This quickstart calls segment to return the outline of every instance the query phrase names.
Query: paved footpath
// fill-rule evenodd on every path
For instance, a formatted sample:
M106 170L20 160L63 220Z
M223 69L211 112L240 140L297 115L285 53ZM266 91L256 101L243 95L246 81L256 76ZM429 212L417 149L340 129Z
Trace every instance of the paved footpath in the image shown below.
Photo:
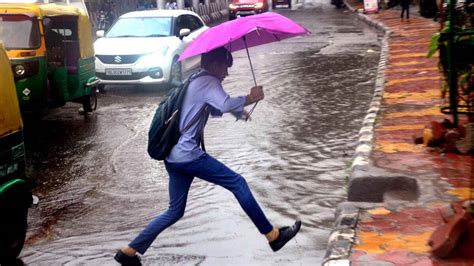
M439 208L451 202L457 202L469 197L470 188L469 179L474 177L474 161L472 155L452 154L444 154L423 145L414 145L414 138L422 135L423 129L431 120L440 122L445 118L452 118L439 113L442 102L440 85L443 78L438 69L438 57L426 58L431 36L439 31L439 24L430 19L423 18L412 10L410 21L401 21L399 9L390 9L376 14L359 14L359 18L386 32L383 42L381 60L374 99L360 134L359 144L349 178L349 201L340 205L334 231L330 239L326 256L326 265L335 265L344 262L354 265L474 265L474 260L456 256L444 260L432 256L427 242L432 233L443 221ZM348 2L349 9L356 11L362 8L362 4L357 2Z

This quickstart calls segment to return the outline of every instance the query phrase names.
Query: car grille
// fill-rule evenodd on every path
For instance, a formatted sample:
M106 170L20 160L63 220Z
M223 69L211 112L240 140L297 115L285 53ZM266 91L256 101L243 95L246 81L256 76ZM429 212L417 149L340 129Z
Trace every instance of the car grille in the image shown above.
M102 63L107 64L131 64L136 62L142 55L96 55L96 56Z

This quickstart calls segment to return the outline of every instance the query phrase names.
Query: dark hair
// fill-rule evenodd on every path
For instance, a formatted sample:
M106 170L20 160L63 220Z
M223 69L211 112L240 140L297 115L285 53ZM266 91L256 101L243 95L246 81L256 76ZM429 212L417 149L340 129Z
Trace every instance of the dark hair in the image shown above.
M205 69L209 69L207 68L214 62L224 63L225 64L229 67L231 67L233 63L233 59L232 55L227 49L223 47L218 48L210 51L201 55L201 67Z

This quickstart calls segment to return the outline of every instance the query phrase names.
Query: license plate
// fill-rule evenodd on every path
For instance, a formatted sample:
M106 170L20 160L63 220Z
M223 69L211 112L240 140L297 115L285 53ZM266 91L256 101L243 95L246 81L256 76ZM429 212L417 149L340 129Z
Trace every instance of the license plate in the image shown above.
M106 75L132 75L132 69L128 68L129 69L106 69Z

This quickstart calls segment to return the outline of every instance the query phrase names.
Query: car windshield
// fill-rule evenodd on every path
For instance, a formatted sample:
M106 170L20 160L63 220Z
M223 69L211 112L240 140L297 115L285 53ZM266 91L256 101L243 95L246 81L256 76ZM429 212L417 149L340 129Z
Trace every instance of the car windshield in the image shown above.
M140 18L123 18L119 19L107 33L106 37L112 38L123 37L160 37L171 36L172 30L171 24L173 19L170 17L142 17Z
M38 48L41 43L40 34L38 24L36 19L25 15L17 14L13 15L7 14L0 14L0 39L4 44L6 49L31 49Z

